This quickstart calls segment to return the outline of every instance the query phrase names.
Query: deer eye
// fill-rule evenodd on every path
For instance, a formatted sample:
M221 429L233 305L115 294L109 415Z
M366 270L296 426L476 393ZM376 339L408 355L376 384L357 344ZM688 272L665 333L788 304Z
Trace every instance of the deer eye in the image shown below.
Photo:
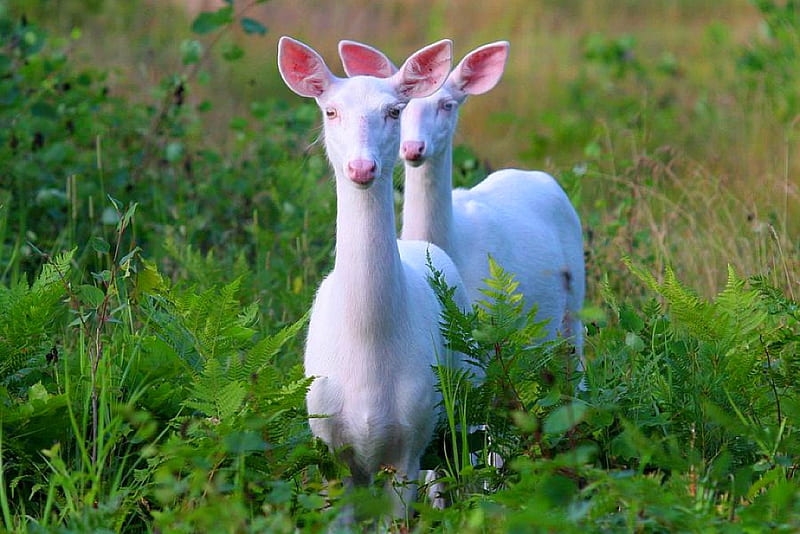
M444 100L440 102L440 108L443 110L447 111L451 111L455 109L456 105L455 101L451 100Z
M325 114L326 118L330 120L335 119L338 115L338 111L334 108L330 107L325 109Z
M402 109L400 106L392 106L388 107L387 112L386 112L388 117L392 119L397 119L400 117Z

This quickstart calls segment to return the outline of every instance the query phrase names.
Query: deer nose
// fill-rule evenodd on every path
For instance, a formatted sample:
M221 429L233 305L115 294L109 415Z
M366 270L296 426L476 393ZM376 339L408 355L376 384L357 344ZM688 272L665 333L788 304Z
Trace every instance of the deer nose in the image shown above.
M354 182L360 185L366 185L370 183L374 180L377 166L374 160L368 159L355 159L349 161L347 165L347 173L349 178Z
M421 141L404 141L401 146L401 154L404 159L412 162L421 160L425 150L425 143Z

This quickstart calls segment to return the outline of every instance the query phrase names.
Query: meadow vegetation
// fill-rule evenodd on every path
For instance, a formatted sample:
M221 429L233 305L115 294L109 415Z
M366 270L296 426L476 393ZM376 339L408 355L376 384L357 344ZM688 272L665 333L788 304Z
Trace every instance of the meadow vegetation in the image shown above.
M228 2L195 16L162 2L8 0L0 3L0 525L9 532L257 532L324 531L347 504L367 526L389 506L378 491L343 492L345 470L308 431L301 360L306 316L317 284L332 266L335 198L318 136L318 109L291 96L277 78L274 55L276 37L288 32L321 50L332 65L338 38L362 39L397 57L441 37L453 37L457 56L491 39L511 40L511 62L500 87L466 104L455 159L456 183L473 185L495 167L518 166L550 171L566 189L583 220L587 255L586 391L578 391L566 343L537 344L544 327L524 312L512 275L495 264L485 304L471 311L449 306L442 323L448 342L483 366L487 378L479 387L463 375L439 368L445 415L425 465L443 469L452 506L440 511L420 501L417 515L390 525L398 531L716 532L793 531L800 529L798 350L800 344L797 123L800 116L800 5L791 0L514 2L492 15L477 3L414 1L398 3L335 2ZM489 421L484 435L466 435L468 424ZM450 292L432 272L432 283L445 303ZM493 451L507 460L500 470L485 461Z

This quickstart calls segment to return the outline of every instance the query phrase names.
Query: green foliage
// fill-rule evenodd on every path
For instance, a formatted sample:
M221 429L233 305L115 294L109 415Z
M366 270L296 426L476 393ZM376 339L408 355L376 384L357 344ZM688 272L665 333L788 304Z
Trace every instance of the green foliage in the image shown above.
M254 100L244 109L245 115L230 120L231 147L204 142L201 121L214 107L214 102L203 98L202 85L196 80L218 41L231 62L244 53L219 40L184 44L184 69L153 86L154 103L123 98L123 88L114 86L107 73L79 67L70 54L81 38L78 31L67 40L50 38L45 31L24 18L2 18L3 41L10 43L0 62L0 92L9 96L0 103L0 158L4 179L0 186L0 260L14 259L1 274L11 282L35 271L43 262L33 246L52 255L71 244L110 239L118 219L113 207L106 207L108 191L123 204L138 203L148 216L134 230L136 245L159 259L169 253L174 258L158 266L169 277L200 276L213 268L227 283L241 273L243 262L256 266L257 276L248 290L261 292L262 309L276 326L302 314L313 293L315 279L330 264L332 196L320 201L318 180L326 171L326 163L318 153L305 158L306 136L317 116L311 107L290 110L282 101ZM235 21L257 30L255 21L224 6L212 31L216 39L228 32ZM92 247L76 250L75 263L83 270L102 271ZM219 220L229 225L223 233L208 231ZM203 256L211 260L197 265Z
M310 463L324 460L311 443L302 406L310 381L297 368L284 377L275 368L275 356L305 325L305 317L274 335L253 343L251 306L237 314L236 285L235 281L217 292L182 296L175 299L173 311L163 313L178 323L185 336L196 341L197 354L174 354L191 365L194 375L186 385L182 404L190 415L176 414L168 424L171 429L167 438L148 454L148 468L139 472L139 478L156 483L148 497L158 504L159 510L155 515L156 524L168 529L195 531L215 525L221 513L229 515L229 524L248 525L254 532L262 528L263 520L251 524L249 518L261 507L271 508L274 515L267 524L287 525L291 491L279 478L294 476ZM174 331L161 331L162 336L174 335ZM214 328L214 318L225 323ZM194 503L187 510L186 502Z
M47 313L46 331L75 328L85 332L86 347L68 345L59 350L60 357L52 363L38 362L32 371L54 375L48 382L8 391L2 419L4 478L12 482L2 500L11 518L24 510L42 517L46 526L52 509L58 521L78 530L141 524L145 507L159 506L155 524L193 530L213 523L226 506L241 511L242 522L261 506L243 495L275 502L276 524L286 523L290 502L271 493L286 490L276 479L294 477L312 462L325 464L327 457L310 442L303 402L310 381L297 366L284 373L276 366L276 357L305 325L305 317L272 335L259 336L255 303L242 307L237 296L239 281L198 293L171 288L150 263L133 261L130 254L117 262L128 270L113 268L103 280L114 290L88 303L70 290L69 300L63 301L71 253L48 262L32 286L18 288L16 298L3 299L2 313L13 315L23 301L31 309ZM199 503L208 497L208 506L193 514L184 514L183 498ZM80 319L66 326L66 303L75 305ZM24 505L16 499L24 495L34 496ZM38 457L48 440L57 441ZM4 354L4 366L15 362ZM113 309L106 304L120 299Z
M713 301L701 299L681 285L670 270L666 271L663 282L658 282L650 274L634 267L633 272L664 299L668 309L654 303L648 309L651 318L637 321L635 331L628 333L625 341L630 348L642 352L651 364L647 373L655 386L647 399L641 399L642 415L653 421L653 429L664 434L680 435L707 459L723 455L731 470L760 461L774 462L775 449L783 437L785 417L780 408L783 403L795 404L795 395L791 388L777 388L778 383L785 385L796 359L792 353L782 351L789 338L789 347L796 341L797 321L789 316L770 313L777 303L770 300L770 292L764 285L751 287L730 269L727 285ZM665 415L669 415L670 423L666 424Z
M56 345L54 326L63 310L59 304L64 295L70 272L70 264L75 250L60 254L47 263L31 285L25 280L20 280L9 288L0 287L0 385L7 388L14 382L26 383L21 379L37 367L36 361L43 362Z
M268 532L347 530L336 518L350 514L366 519L351 530L374 528L387 503L370 488L346 493L340 479L345 471L310 434L303 400L310 384L301 367L301 337L314 289L331 262L335 204L324 156L308 146L318 115L314 105L291 106L267 92L255 96L235 86L250 59L247 40L270 34L251 6L230 1L194 20L168 23L169 41L148 44L170 67L154 81L133 88L123 69L94 67L80 55L87 8L109 26L133 18L138 4L68 0L57 5L70 30L61 38L49 17L52 2L13 1L0 7L0 514L3 530L13 532ZM450 348L468 355L468 368L438 367L444 417L425 467L440 467L451 507L436 511L421 499L418 516L385 526L402 531L748 531L800 529L800 491L796 480L800 413L796 377L800 371L800 311L793 295L794 252L769 223L782 254L768 261L766 273L745 278L729 267L727 281L712 299L685 279L692 266L680 263L676 246L664 244L667 232L688 239L700 226L678 226L676 220L713 207L724 213L726 235L736 233L735 214L710 203L702 187L693 198L681 184L708 178L671 148L658 145L666 139L694 150L722 116L715 99L756 106L760 97L785 126L796 116L796 2L755 2L764 19L762 38L735 49L740 61L728 64L746 84L729 95L689 93L694 107L681 114L691 80L683 56L654 48L638 34L595 33L579 39L577 73L558 88L565 105L542 112L526 141L536 160L564 152L575 156L556 172L586 221L589 277L585 375L578 375L570 345L561 339L543 342L544 327L519 296L513 274L492 262L482 302L471 310L459 310L437 272L432 283L445 307L441 326ZM487 173L486 155L461 145L454 152L454 182L470 186ZM725 26L707 29L717 46L725 43ZM209 90L216 77L225 82L224 98ZM153 5L158 14L173 13L166 4ZM440 4L432 27L443 25ZM633 258L620 267L620 250ZM702 262L705 250L689 246ZM787 285L775 284L781 268Z
M541 328L524 312L512 278L492 263L486 301L466 315L452 304L452 291L435 275L432 283L447 306L442 327L451 346L472 355L486 372L478 386L470 375L439 368L450 442L445 444L443 466L453 505L443 512L423 508L421 523L510 531L523 527L572 532L587 529L688 531L724 528L734 518L745 528L760 528L754 517L766 512L782 528L796 528L795 510L799 491L793 476L798 449L796 418L797 392L792 380L797 367L796 345L800 337L797 304L759 278L743 281L730 269L727 285L714 300L704 300L680 283L670 269L664 273L662 282L644 269L628 263L632 273L656 296L639 309L606 293L609 317L589 329L592 358L586 364L586 391L571 392L574 379L567 365L553 365L552 347L532 344ZM471 442L466 427L481 421L489 423L484 444ZM500 452L507 461L501 471L484 465L489 451ZM464 450L479 451L479 464L470 461ZM513 372L505 363L514 354Z
M800 112L800 102L797 95L800 82L800 71L797 64L800 59L800 8L795 1L779 2L772 0L754 0L753 3L763 17L760 39L743 48L737 63L737 68L744 76L752 95L759 89L766 89L766 94L777 115L785 123L792 122Z
M506 458L535 453L549 455L559 448L560 438L582 419L583 403L569 401L575 363L564 341L542 342L546 333L544 323L535 320L536 307L526 307L514 277L490 258L488 278L482 291L487 296L468 311L459 310L452 298L454 288L448 288L440 273L434 271L431 282L444 307L442 329L449 349L464 354L472 366L458 370L439 365L440 386L447 418L445 432L451 437L444 451L447 480L453 482L454 501L462 500L491 480L494 486L502 485L507 475L488 466L490 455L498 454ZM470 452L478 453L481 468L476 470L469 457ZM468 433L477 425L486 429L485 435Z

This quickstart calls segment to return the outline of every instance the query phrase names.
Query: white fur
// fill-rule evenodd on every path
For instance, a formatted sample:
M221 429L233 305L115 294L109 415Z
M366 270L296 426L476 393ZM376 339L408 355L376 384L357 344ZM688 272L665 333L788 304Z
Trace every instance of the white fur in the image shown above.
M449 254L459 269L472 303L485 297L480 291L488 274L488 259L490 255L507 271L514 273L528 305L537 304L537 319L548 319L548 338L554 338L558 332L571 337L580 358L583 346L583 327L579 315L585 296L585 274L582 233L579 217L564 191L551 176L543 172L506 169L493 173L473 188L452 190L452 145L460 107L469 95L481 94L493 88L502 76L509 47L505 41L484 45L471 52L453 69L444 85L430 96L412 101L403 111L400 156L405 160L405 191L403 211L402 239L420 239L436 243ZM389 76L397 69L378 50L347 40L339 49L347 73Z
M335 265L319 288L312 308L305 357L305 375L315 377L306 400L309 414L327 416L310 420L312 432L340 454L350 467L354 483L366 485L383 465L394 467L400 481L417 481L421 456L430 439L438 416L433 365L446 354L439 326L441 308L428 280L427 256L451 285L462 286L459 274L449 257L438 247L421 241L397 241L393 204L392 171L399 145L400 122L393 110L406 104L409 99L434 92L449 72L450 41L442 41L413 54L396 75L388 79L361 76L342 80L332 75L316 52L298 42L283 36L279 45L279 66L285 82L298 94L315 98L323 112L326 151L336 176L337 205ZM410 484L396 503L395 513L401 514L414 496L415 488ZM456 293L458 302L465 308L468 304L463 289Z

